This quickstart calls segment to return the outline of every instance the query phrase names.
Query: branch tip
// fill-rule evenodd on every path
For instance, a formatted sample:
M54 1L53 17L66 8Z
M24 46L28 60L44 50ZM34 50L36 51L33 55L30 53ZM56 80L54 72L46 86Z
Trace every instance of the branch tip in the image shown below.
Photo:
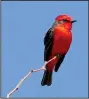
M58 54L57 55L53 57L53 58L48 61L45 62L43 66L39 69L35 69L31 70L27 73L25 77L22 77L24 78L20 80L16 87L7 94L7 98L9 98L11 94L15 92L17 90L18 90L21 85L28 77L28 75L29 77L31 73L36 72L43 70L46 70L45 66L50 62L54 60L54 59L58 57L58 58L62 57Z

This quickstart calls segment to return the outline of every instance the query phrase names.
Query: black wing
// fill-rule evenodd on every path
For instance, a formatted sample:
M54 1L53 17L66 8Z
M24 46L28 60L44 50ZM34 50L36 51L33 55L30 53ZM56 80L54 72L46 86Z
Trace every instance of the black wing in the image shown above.
M44 43L45 47L44 52L44 61L48 61L49 60L49 56L52 48L53 42L53 33L51 27L47 32L44 38ZM45 69L44 73L41 83L42 86L46 85L50 86L52 82L52 72L48 71L46 67L46 71Z
M44 38L44 43L45 47L44 52L44 61L48 61L50 59L48 59L52 48L53 42L53 33L51 27L47 32Z
M55 66L55 70L54 68L55 72L57 72L59 68L65 57L65 53L63 56L62 54L60 58L59 56L59 59L56 65Z

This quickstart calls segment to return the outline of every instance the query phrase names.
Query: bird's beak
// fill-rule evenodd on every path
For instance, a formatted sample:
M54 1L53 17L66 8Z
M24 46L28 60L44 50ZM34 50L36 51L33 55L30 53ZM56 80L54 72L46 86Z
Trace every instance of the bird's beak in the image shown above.
M73 20L72 23L77 22L77 20Z

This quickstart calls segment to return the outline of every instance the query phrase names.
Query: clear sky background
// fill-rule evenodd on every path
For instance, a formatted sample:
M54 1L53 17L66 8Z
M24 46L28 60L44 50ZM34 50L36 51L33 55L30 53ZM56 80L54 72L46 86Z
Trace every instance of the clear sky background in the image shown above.
M40 83L43 75L43 71L41 71L37 73L32 74L31 77L26 80L17 92L16 92L10 97L88 97L88 2L84 1L85 2L77 1L76 2L70 1L72 2L64 1L51 1L47 2L45 1L39 2L41 1L18 2L15 1L11 2L2 2L1 16L2 18L2 28L1 26L2 32L2 96L6 98L6 94L14 88L17 84L26 74L30 69L34 69L39 68L43 65L44 61L44 51L43 38L48 29L51 27L54 21L55 17L61 14L66 14L70 15L73 19L78 20L76 24L75 22L72 29L73 35L73 41L71 45L71 47L67 55L66 56L64 61L60 68L59 72L53 74L53 82L51 86L49 88L48 86L42 87Z

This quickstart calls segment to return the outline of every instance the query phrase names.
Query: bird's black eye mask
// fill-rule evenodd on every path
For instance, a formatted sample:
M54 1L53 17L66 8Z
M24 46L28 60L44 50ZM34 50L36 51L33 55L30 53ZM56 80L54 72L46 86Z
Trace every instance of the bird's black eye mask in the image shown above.
M66 19L62 19L64 20L59 20L58 23L61 24L66 22L70 22L70 23L72 22Z
M66 20L62 19L64 20L55 21L52 26L52 28L56 28L54 27L60 24L62 24L68 21Z
M64 22L72 22L66 19L63 19Z
M67 23L73 23L77 21L78 20L74 20L72 21L65 19L61 19L63 20L56 21L53 23L52 28L56 28L54 27L60 24Z
M71 20L63 19L64 20L60 20L64 22L63 23L67 22L72 23L77 22L77 20L69 21ZM60 22L60 21L59 21L59 22Z

